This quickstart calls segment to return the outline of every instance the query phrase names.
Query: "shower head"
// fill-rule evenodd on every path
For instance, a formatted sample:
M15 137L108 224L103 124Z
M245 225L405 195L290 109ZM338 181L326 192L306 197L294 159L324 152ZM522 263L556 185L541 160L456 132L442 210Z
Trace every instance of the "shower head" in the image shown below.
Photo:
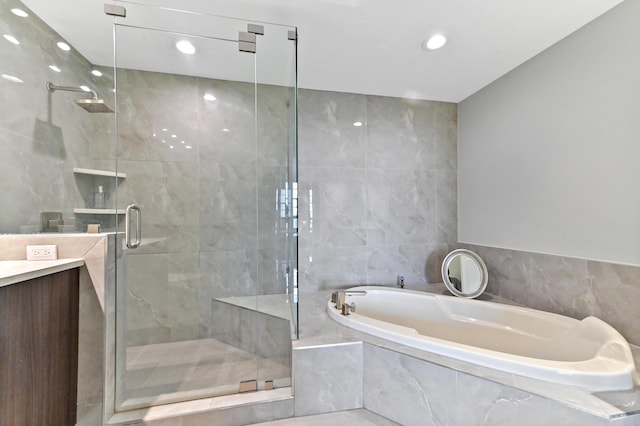
M113 113L112 109L104 103L104 100L100 99L96 98L80 99L75 100L75 103L86 110L87 112L92 113Z
M48 91L52 93L58 90L85 93L91 94L92 98L86 98L78 99L74 102L90 113L113 113L112 109L104 103L104 100L98 98L96 92L90 91L88 92L79 87L65 86L58 86L48 81L46 85Z

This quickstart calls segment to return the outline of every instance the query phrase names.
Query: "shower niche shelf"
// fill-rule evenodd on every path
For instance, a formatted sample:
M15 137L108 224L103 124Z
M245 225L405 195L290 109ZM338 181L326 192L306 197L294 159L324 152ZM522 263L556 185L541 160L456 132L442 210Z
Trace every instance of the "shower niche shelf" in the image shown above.
M112 171L98 170L94 169L78 168L73 168L73 172L77 174L81 174L97 176L113 177L122 179L126 178L126 173L117 173Z
M126 173L122 173L105 170L82 168L73 168L73 173L79 176L91 176L94 180L91 186L94 187L101 179L103 184L107 189L111 187L107 181L113 178L118 179L126 179ZM120 215L125 213L125 209L101 208L74 208L74 214L99 215L112 215L116 214Z
M89 214L106 215L121 214L125 214L125 209L105 209L83 208L74 208L74 214Z

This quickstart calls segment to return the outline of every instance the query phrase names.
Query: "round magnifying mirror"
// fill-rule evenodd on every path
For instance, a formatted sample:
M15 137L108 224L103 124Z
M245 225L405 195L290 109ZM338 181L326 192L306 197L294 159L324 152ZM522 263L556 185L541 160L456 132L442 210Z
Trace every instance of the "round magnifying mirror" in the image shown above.
M486 266L480 256L470 250L462 249L457 249L448 254L443 261L441 271L443 281L448 290L453 294L460 297L473 298L477 297L483 293L486 288L488 281L488 274Z

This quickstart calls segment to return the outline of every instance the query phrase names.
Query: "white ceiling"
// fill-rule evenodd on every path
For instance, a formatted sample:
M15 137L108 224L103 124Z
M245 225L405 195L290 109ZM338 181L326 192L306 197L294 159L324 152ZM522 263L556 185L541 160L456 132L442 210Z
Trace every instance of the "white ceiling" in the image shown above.
M298 73L300 87L325 90L459 102L621 2L622 0L404 0L200 0L141 0L142 3L212 14L237 17L252 21L272 22L298 27L299 39ZM112 19L103 13L103 0L23 0L28 6L93 63L109 66L112 62ZM445 47L436 51L423 51L420 45L425 38L439 31L449 38ZM165 54L174 54L172 46L167 45Z

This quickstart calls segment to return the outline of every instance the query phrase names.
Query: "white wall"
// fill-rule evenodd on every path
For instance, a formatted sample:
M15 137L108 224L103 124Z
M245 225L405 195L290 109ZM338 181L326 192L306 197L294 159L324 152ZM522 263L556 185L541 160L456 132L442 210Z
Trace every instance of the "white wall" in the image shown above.
M459 104L458 153L458 188L459 240L466 243L640 265L640 24L640 0L628 0Z

